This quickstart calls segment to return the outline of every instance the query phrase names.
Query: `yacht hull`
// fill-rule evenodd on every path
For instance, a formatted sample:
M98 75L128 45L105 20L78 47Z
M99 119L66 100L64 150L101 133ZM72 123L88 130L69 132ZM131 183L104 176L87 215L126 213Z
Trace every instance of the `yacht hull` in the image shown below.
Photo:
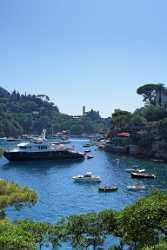
M84 158L84 154L76 152L70 151L56 151L30 152L19 152L5 151L4 153L4 157L8 159L10 161L24 161L41 160L83 160Z

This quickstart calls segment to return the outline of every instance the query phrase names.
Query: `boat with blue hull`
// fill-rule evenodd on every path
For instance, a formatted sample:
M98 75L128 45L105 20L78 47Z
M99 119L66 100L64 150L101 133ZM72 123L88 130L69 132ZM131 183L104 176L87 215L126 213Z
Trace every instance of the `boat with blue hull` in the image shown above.
M8 159L10 161L23 161L42 160L84 160L85 158L85 154L77 151L72 148L65 148L63 144L57 145L53 144L53 143L48 141L45 137L46 132L44 129L43 132L41 136L29 142L23 142L19 144L14 148L9 150L5 150L4 153L4 157Z

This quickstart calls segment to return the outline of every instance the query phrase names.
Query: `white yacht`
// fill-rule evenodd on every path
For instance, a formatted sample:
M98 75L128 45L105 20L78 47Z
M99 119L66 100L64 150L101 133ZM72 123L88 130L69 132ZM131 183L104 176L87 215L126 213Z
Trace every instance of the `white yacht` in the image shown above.
M40 137L36 138L29 142L24 142L17 144L17 146L12 149L4 151L4 156L10 161L21 161L40 160L83 160L86 156L82 153L78 152L73 149L65 148L64 145L60 144L61 145L56 145L49 141L45 138L46 130L43 130L42 134Z
M92 175L92 172L87 172L83 175L79 175L72 177L73 180L79 182L92 182L99 183L101 182L101 178L98 176L96 176Z

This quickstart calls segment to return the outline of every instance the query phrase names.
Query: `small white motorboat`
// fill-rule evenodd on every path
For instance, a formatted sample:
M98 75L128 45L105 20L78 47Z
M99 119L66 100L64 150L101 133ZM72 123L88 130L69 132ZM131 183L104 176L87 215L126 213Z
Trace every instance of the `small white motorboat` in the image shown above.
M85 153L90 153L92 151L88 149L89 150L85 150Z
M144 185L137 184L135 185L131 185L127 186L127 189L130 191L136 191L145 190L146 188L146 186Z
M146 171L145 169L137 169L130 168L126 169L126 172L130 172L128 173L135 172L142 173Z
M79 182L90 182L94 183L92 182L96 183L100 183L101 182L101 178L98 176L96 176L92 175L92 172L87 172L83 175L79 175L72 177L73 180Z
M87 159L91 159L95 157L94 156L90 154L87 154Z

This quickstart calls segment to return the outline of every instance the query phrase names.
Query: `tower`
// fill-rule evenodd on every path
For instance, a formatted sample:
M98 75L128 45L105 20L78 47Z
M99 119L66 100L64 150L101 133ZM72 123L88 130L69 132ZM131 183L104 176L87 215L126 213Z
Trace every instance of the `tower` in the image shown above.
M84 116L86 112L86 107L84 106L83 105L82 114Z

